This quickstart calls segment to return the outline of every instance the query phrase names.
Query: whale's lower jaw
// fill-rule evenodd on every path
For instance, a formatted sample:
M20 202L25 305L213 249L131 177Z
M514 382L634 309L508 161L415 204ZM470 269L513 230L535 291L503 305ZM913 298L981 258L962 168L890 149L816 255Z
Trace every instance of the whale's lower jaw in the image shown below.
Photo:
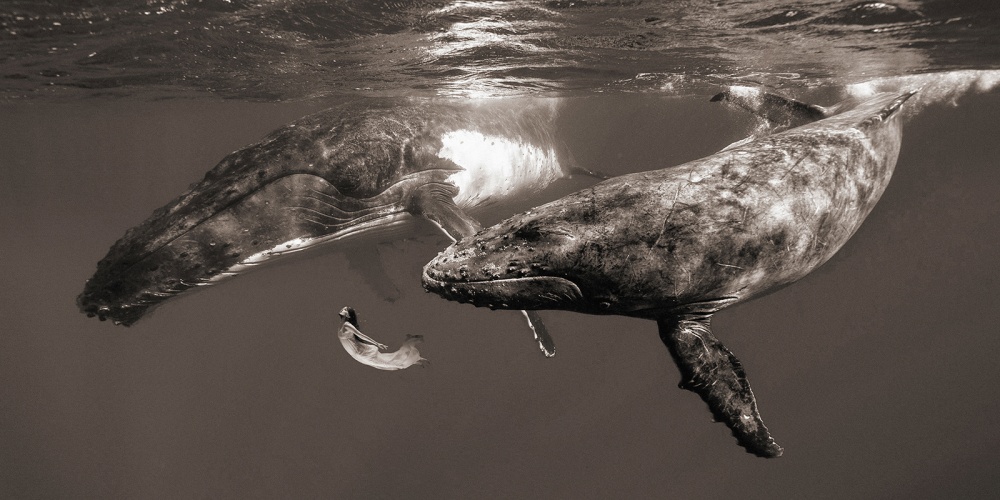
M470 303L478 307L531 310L536 309L577 309L584 301L583 294L577 285L571 281L560 277L540 276L500 279L484 281L444 281L431 276L440 272L424 269L422 280L425 290L435 293L449 300L465 303Z

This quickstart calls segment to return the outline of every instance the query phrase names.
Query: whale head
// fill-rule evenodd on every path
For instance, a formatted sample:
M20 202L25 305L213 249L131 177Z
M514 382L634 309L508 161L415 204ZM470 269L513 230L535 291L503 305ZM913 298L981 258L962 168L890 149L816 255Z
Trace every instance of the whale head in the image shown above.
M602 195L589 189L517 215L456 243L441 253L424 267L422 279L425 289L451 300L499 309L556 309L593 314L614 314L647 317L651 309L671 304L671 299L664 296L663 282L652 265L648 267L650 247L647 242L656 238L658 231L656 224L642 223L643 195L628 179L617 178L597 186ZM609 202L598 208L592 202L595 196Z

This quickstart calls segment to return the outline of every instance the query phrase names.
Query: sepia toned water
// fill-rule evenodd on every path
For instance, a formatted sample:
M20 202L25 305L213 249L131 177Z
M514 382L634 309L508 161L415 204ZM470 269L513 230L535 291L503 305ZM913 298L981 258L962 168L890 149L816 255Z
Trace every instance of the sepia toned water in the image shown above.
M842 2L393 2L358 5L348 2L31 2L0 5L0 396L0 498L556 498L991 498L1000 486L995 474L1000 436L994 421L1000 406L1000 302L999 198L1000 104L996 11L965 2L901 2L890 8ZM795 285L715 315L714 332L743 361L766 424L786 454L775 461L748 456L694 394L677 388L679 374L650 321L542 311L559 355L543 358L518 312L477 309L422 292L420 267L451 242L427 223L389 242L364 241L306 252L231 280L174 298L129 329L85 317L74 301L112 243L199 179L225 155L304 115L359 98L401 97L559 100L554 133L581 166L616 174L668 167L706 156L760 129L757 120L708 99L731 84L757 85L823 105L878 90L920 88L905 119L901 153L892 182L865 224L833 259ZM422 334L429 366L384 373L354 362L335 338L344 305L356 307L364 332L396 348L408 334ZM595 182L579 176L479 218L487 224ZM352 265L351 252L376 255L389 282Z

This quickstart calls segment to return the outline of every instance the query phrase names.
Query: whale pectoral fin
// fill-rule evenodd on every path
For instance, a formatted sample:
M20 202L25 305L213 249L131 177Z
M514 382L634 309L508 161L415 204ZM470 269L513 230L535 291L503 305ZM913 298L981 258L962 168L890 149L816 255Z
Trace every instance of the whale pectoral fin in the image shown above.
M740 362L713 334L710 327L710 315L696 314L683 314L658 319L660 336L680 370L682 378L679 387L697 393L708 405L716 420L723 422L731 429L739 444L749 452L762 457L772 458L782 455L782 448L775 443L768 432L759 414L754 396Z
M711 98L711 102L726 101L765 119L775 125L791 127L819 120L830 116L830 111L820 106L806 103L757 89L732 89L717 94Z
M423 217L435 224L450 238L456 242L465 237L475 234L482 227L477 221L463 212L454 202L454 197L459 189L450 183L433 182L422 186L414 192L409 201L409 211L414 215Z
M534 335L534 337L541 351L545 357L550 358L555 356L555 348L554 341L544 324L541 318L536 311L521 310L522 313L526 319Z

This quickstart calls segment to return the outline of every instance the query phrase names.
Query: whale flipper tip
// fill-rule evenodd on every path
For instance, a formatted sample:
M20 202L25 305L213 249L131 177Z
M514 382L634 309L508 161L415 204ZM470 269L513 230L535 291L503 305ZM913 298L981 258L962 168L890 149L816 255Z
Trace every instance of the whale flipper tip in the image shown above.
M554 341L537 312L535 311L521 310L522 313L527 321L529 327L532 331L535 339L543 355L547 358L553 358L556 354Z

